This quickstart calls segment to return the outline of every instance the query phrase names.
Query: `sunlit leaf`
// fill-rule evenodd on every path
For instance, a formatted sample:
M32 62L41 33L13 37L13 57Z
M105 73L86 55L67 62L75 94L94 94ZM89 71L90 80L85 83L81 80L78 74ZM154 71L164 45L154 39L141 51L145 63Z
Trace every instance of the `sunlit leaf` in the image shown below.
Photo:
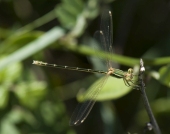
M106 100L115 99L119 98L125 95L131 91L132 89L132 87L129 87L125 86L125 85L122 79L118 79L113 77L109 77L103 88L101 90L97 98L95 99L98 101L102 101ZM99 84L100 79L96 81L93 85L88 88L90 89L87 89L87 92L82 94L78 94L77 98L79 99L77 100L81 100L82 96L86 96L84 95L87 94L93 91L94 90L97 85L95 84ZM94 88L90 88L93 87L94 87ZM84 98L87 99L89 98Z
M12 63L17 62L18 62L27 58L32 55L48 46L53 43L58 39L64 35L64 30L59 27L55 27L49 31L45 34L41 36L41 37L37 39L16 51L11 54L7 57L0 61L0 70L6 67L11 65Z

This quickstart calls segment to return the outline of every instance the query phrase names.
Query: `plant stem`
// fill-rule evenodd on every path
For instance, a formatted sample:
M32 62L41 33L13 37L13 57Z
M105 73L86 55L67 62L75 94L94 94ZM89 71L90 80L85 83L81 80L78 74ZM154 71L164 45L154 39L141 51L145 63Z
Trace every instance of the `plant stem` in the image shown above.
M88 56L96 56L96 52L97 54L98 52L98 57L103 59L108 59L108 58L114 62L118 62L120 64L128 66L133 66L138 65L139 61L139 59L137 58L131 57L120 55L113 53L112 54L108 53L105 52L100 50L95 50L95 52L92 48L85 45L65 45L64 47L69 50L74 52L82 54ZM145 63L145 65L152 66L156 66L160 65L169 64L170 62L170 57L162 57L160 58L148 59L144 59ZM100 57L99 56L100 54L102 56Z
M24 34L24 33L32 31L32 30L45 24L56 18L55 11L53 10L43 16L26 25L16 31L15 33L21 35L19 34Z
M154 116L149 103L145 90L145 85L143 81L142 75L145 70L144 69L143 62L141 58L140 65L139 78L139 82L140 88L139 88L140 90L144 105L150 120L150 122L155 133L156 134L161 134L161 132Z

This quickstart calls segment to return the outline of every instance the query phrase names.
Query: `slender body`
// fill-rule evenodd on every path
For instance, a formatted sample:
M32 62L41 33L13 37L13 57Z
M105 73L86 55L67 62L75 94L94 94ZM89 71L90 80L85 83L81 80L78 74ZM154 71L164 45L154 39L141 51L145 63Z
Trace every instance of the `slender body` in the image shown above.
M94 73L106 74L111 76L114 77L119 78L123 78L127 85L128 83L129 87L131 85L130 82L134 83L133 82L133 71L130 67L130 70L129 68L127 72L121 71L123 70L113 68L109 68L108 71L98 70L89 69L76 67L66 66L54 64L44 63L46 62L38 61L34 60L32 64L38 65L40 66L44 66L56 68L71 70L81 71L85 72Z
M43 66L51 67L63 69L72 70L80 71L93 73L97 73L106 74L107 72L96 70L82 68L76 67L65 66L61 65L51 64L40 61L33 61L32 65L33 64Z
M111 68L107 71L100 70L96 70L83 68L76 67L66 66L54 64L51 64L40 61L36 61L34 60L32 64L38 65L40 66L44 66L56 68L71 70L81 71L86 72L93 73L108 74L114 77L121 78L123 78L127 72L125 72L119 69Z
M94 73L98 73L106 75L104 76L94 88L95 89L84 97L89 99L87 101L86 99L83 103L79 103L72 115L71 119L69 124L72 126L73 125L79 125L84 122L85 118L86 119L95 103L98 95L101 90L106 82L109 76L110 76L118 78L122 78L126 86L138 86L134 84L134 78L133 69L129 68L127 72L121 71L123 70L113 68L111 62L112 61L108 58L106 61L107 71L103 71L99 70L88 69L76 67L65 66L61 65L51 64L40 61L33 60L33 64L41 66L53 67L56 68L72 70L87 72ZM97 31L94 36L96 39L106 52L112 53L113 52L112 48L113 40L113 36L112 19L112 15L110 11L108 11L103 13L101 23L100 31ZM114 89L114 84L113 87Z

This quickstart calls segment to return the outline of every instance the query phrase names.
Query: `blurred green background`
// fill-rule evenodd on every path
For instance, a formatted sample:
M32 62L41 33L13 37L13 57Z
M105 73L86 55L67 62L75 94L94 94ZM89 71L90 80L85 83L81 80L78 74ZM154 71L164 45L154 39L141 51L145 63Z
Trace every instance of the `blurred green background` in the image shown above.
M45 0L37 1L33 0L0 0L0 134L107 134L142 133L144 130L145 123L149 122L139 91L126 87L121 79L109 79L100 94L98 99L89 116L82 125L75 127L69 127L69 120L78 102L76 98L80 98L85 93L85 90L90 91L90 86L97 80L101 78L97 75L74 71L50 68L32 65L33 60L41 60L45 62L84 68L103 69L107 70L100 60L95 60L96 53L92 51L91 47L96 43L93 38L94 32L100 29L100 22L102 13L106 9L112 11L113 17L113 47L114 51L112 58L115 68L126 70L131 67L137 70L141 56L145 63L146 71L144 77L146 84L146 92L154 114L163 134L169 134L170 130L170 72L170 14L169 1L165 0L154 0L154 1L140 0ZM145 133L152 134L152 131Z

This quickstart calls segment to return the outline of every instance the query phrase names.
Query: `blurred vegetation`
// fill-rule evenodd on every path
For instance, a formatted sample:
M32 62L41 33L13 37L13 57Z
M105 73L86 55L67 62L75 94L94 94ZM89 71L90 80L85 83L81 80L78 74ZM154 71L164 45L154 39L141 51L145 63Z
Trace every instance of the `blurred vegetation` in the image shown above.
M145 78L147 95L156 118L163 134L169 134L170 130L169 126L170 120L170 49L170 32L169 1L164 1L158 0L152 1L142 0L144 1L132 0L87 0L43 0L39 1L31 0L0 0L0 123L0 134L106 134L141 133L145 125L149 120L143 105L139 92L130 88L126 87L122 81L118 79L109 79L105 86L99 95L98 100L94 107L86 121L81 126L75 127L68 126L69 119L77 103L76 97L81 101L81 96L85 94L84 90L87 89L87 93L92 89L89 87L101 78L97 75L73 71L49 68L32 65L32 60L41 60L50 63L72 66L76 66L84 68L107 69L100 60L95 60L96 53L92 51L91 46L95 44L93 37L93 33L100 28L100 20L102 12L106 9L110 9L113 14L113 38L114 38L112 59L114 63L114 67L126 70L130 67L137 69L141 56L144 60L146 69ZM108 54L103 54L106 59ZM104 51L95 50L99 53Z

